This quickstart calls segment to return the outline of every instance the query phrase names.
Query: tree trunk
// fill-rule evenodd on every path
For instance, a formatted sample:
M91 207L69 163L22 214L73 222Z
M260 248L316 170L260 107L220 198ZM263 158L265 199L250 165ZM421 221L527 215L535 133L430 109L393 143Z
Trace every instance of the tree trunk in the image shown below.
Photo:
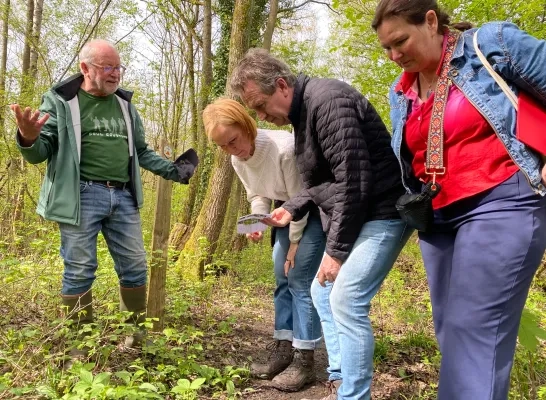
M250 205L247 198L247 194L245 188L241 183L241 189L238 198L239 203L238 206L238 215L245 215L250 213ZM235 251L240 251L245 248L248 242L245 235L237 234L236 230L233 228L231 241L230 241L232 249Z
M40 43L41 30L43 13L43 0L36 0L36 5L35 5L33 26L32 35L32 44L30 54L29 74L31 81L31 89L29 94L32 98L33 95L37 73L38 48Z
M197 147L198 137L198 120L201 119L198 113L195 79L196 79L194 53L194 45L193 36L190 32L186 38L187 44L186 59L189 83L189 103L191 117L190 134L190 147L195 148ZM194 177L191 181L186 202L183 211L181 222L186 225L189 225L191 221L191 217L197 191L196 190L197 186L196 185L197 180ZM191 27L188 27L189 32Z
M263 43L262 47L270 52L272 42L272 38L277 19L278 7L278 0L270 0L270 9L267 23L266 28L264 34Z
M226 251L231 251L234 237L236 234L236 224L239 212L240 201L240 197L242 189L242 184L236 175L233 180L228 206L223 223L222 231L220 237L221 238L218 249L219 253Z
M0 61L0 104L6 104L6 94L5 92L6 82L7 52L8 44L9 22L10 6L10 0L5 0L5 2L2 14L2 51ZM5 107L0 108L0 131L4 136L5 132Z
M204 109L208 104L213 81L212 64L212 53L211 49L212 43L212 19L211 0L204 0L204 12L202 42L202 57L201 78L199 95L197 112L198 116L197 121L197 141L196 145L201 159L200 165L190 183L188 194L188 198L186 207L189 214L187 217L188 225L191 233L193 223L196 216L196 208L200 206L197 201L198 197L199 187L203 185L206 187L208 183L208 175L206 158L208 143L201 116Z
M155 219L153 229L152 254L150 264L150 277L148 291L148 299L147 316L153 318L158 318L158 321L154 321L153 328L154 331L161 331L164 326L166 274L168 255L168 244L169 240L172 182L158 177L156 197ZM165 158L164 150L167 142L163 137L160 142L160 154Z
M30 105L31 101L30 90L30 65L31 45L33 28L34 8L34 0L27 0L27 16L25 32L25 37L22 61L21 90L19 103L21 104Z
M198 238L205 237L210 245L210 252L199 264L193 272L202 279L204 275L204 267L210 260L216 248L227 206L227 202L233 179L234 172L230 162L230 156L219 149L216 152L212 177L194 230L185 248L191 251L198 249ZM252 0L237 0L235 5L230 46L230 52L228 68L228 76L247 50L245 44L248 31L248 22L252 4ZM233 97L229 85L226 85L226 96Z
M19 225L23 219L24 211L25 195L27 191L27 183L26 179L21 179L21 183L18 190L15 198L13 215L12 218L12 232L13 238L15 238L19 229ZM20 167L19 174L21 175L25 174L26 170L26 163L22 157L20 157Z

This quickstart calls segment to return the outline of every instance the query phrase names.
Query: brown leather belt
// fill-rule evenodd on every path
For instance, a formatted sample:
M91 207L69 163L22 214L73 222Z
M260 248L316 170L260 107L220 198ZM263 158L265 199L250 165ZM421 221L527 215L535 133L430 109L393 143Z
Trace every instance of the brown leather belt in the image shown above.
M103 185L109 188L123 189L128 188L128 186L129 182L109 181L100 181L94 180L92 181L87 181L90 183Z

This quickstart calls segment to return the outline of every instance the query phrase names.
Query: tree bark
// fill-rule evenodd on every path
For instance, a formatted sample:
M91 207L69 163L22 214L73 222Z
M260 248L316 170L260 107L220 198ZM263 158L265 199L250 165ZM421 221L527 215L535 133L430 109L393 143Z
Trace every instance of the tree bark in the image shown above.
M209 254L202 259L194 272L202 279L204 275L204 267L210 260L216 248L227 206L228 199L234 174L229 155L218 149L215 155L215 162L212 177L194 230L185 248L191 251L198 249L198 238L205 237L210 245ZM235 5L230 46L230 53L228 67L228 77L247 49L245 45L248 32L249 18L252 6L252 0L237 0ZM227 97L233 97L229 84L227 84L225 93Z
M231 190L228 206L223 223L222 231L220 235L221 240L218 249L219 253L230 250L232 246L234 237L236 235L236 224L239 212L240 200L242 185L240 180L235 174Z
M148 299L147 316L153 318L159 318L153 324L153 331L161 331L164 326L165 303L166 293L165 289L166 285L166 273L168 257L168 247L170 227L170 218L172 187L172 182L158 177L156 199L155 218L153 228L152 252L150 264L150 277L148 291ZM167 142L163 137L160 142L160 154L167 158L164 152Z
M5 2L2 14L2 51L0 61L0 104L6 104L6 95L5 91L6 85L7 51L8 45L9 21L9 17L11 5L10 0L5 0ZM5 133L5 107L2 107L0 111L0 132Z
M238 199L239 200L238 209L238 215L245 215L250 213L250 203L248 202L246 190L241 183L241 187ZM248 241L245 235L237 234L236 230L233 229L230 244L231 242L232 249L236 251L240 251L246 247L248 243Z
M268 17L266 28L264 34L263 43L262 47L267 50L270 51L272 43L272 38L277 19L278 9L278 0L270 0L270 9Z
M34 91L35 83L37 76L38 47L40 44L41 29L42 25L43 9L43 0L36 0L34 15L32 34L32 44L30 53L29 75L31 82L30 92L29 94L32 98Z
M198 197L199 187L208 185L208 175L206 158L208 143L201 116L204 109L209 102L211 87L213 82L212 63L212 19L211 0L204 0L204 11L202 41L202 55L201 78L197 111L197 141L196 145L201 159L201 163L190 183L186 205L184 219L189 227L189 234L192 230L192 226L196 217L196 208L200 206L198 202Z
M30 72L30 59L33 30L34 8L34 0L27 0L27 17L26 22L24 46L22 60L21 90L19 104L30 105L31 101L30 88L31 83Z
M195 82L196 78L194 51L194 42L192 33L188 33L186 39L188 47L186 53L186 60L189 83L189 103L191 119L190 132L190 147L195 148L197 147L198 139L198 122L201 118L198 114L198 108ZM196 193L196 183L197 181L194 176L191 181L186 202L183 211L181 222L186 225L190 224ZM196 20L192 20L192 26ZM192 27L188 27L189 32ZM198 17L195 14L195 19Z
M34 0L27 0L27 14L25 34L24 48L23 52L22 65L22 71L23 75L28 74L30 67L30 59L31 45L33 24L34 10Z

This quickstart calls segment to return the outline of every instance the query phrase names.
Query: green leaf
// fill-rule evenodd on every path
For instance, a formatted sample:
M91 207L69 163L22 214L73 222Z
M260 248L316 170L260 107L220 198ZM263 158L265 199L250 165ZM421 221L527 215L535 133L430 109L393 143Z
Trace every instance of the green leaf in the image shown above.
M206 379L207 378L197 378L191 382L190 389L195 390L197 390L205 383Z
M124 371L119 371L115 373L115 376L123 380L123 382L127 385L129 385L131 381L131 374L127 371L126 371L122 370Z
M235 391L235 386L233 382L233 381L230 380L226 382L226 388L229 394L233 394Z
M152 390L150 391L156 392L158 391L157 387L148 382L144 382L138 387L141 389Z
M40 394L47 396L50 399L55 399L59 398L55 390L49 386L41 385L36 388L36 391ZM0 391L3 390L1 383L0 385Z
M180 379L177 382L177 386L175 386L186 390L190 389L190 381L186 379Z
M107 372L103 372L95 376L93 383L96 384L102 383L103 384L108 384L111 376L111 374Z
M81 369L80 372L80 377L82 381L88 383L88 384L92 384L93 380L93 376L92 373L84 369Z
M525 349L531 352L536 352L538 348L539 343L539 339L546 339L546 331L539 326L539 317L528 309L524 309L522 315L518 333L519 342Z
M72 390L77 393L80 394L84 393L92 386L88 383L83 381L79 381L81 382L76 383Z

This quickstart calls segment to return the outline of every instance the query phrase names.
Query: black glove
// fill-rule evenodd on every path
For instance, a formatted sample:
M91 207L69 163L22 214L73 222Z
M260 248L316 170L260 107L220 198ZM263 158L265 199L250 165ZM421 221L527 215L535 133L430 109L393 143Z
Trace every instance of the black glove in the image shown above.
M197 154L193 148L190 148L177 158L174 162L174 164L178 171L178 178L177 182L185 184L188 184L189 180L193 175L196 168L199 162Z

